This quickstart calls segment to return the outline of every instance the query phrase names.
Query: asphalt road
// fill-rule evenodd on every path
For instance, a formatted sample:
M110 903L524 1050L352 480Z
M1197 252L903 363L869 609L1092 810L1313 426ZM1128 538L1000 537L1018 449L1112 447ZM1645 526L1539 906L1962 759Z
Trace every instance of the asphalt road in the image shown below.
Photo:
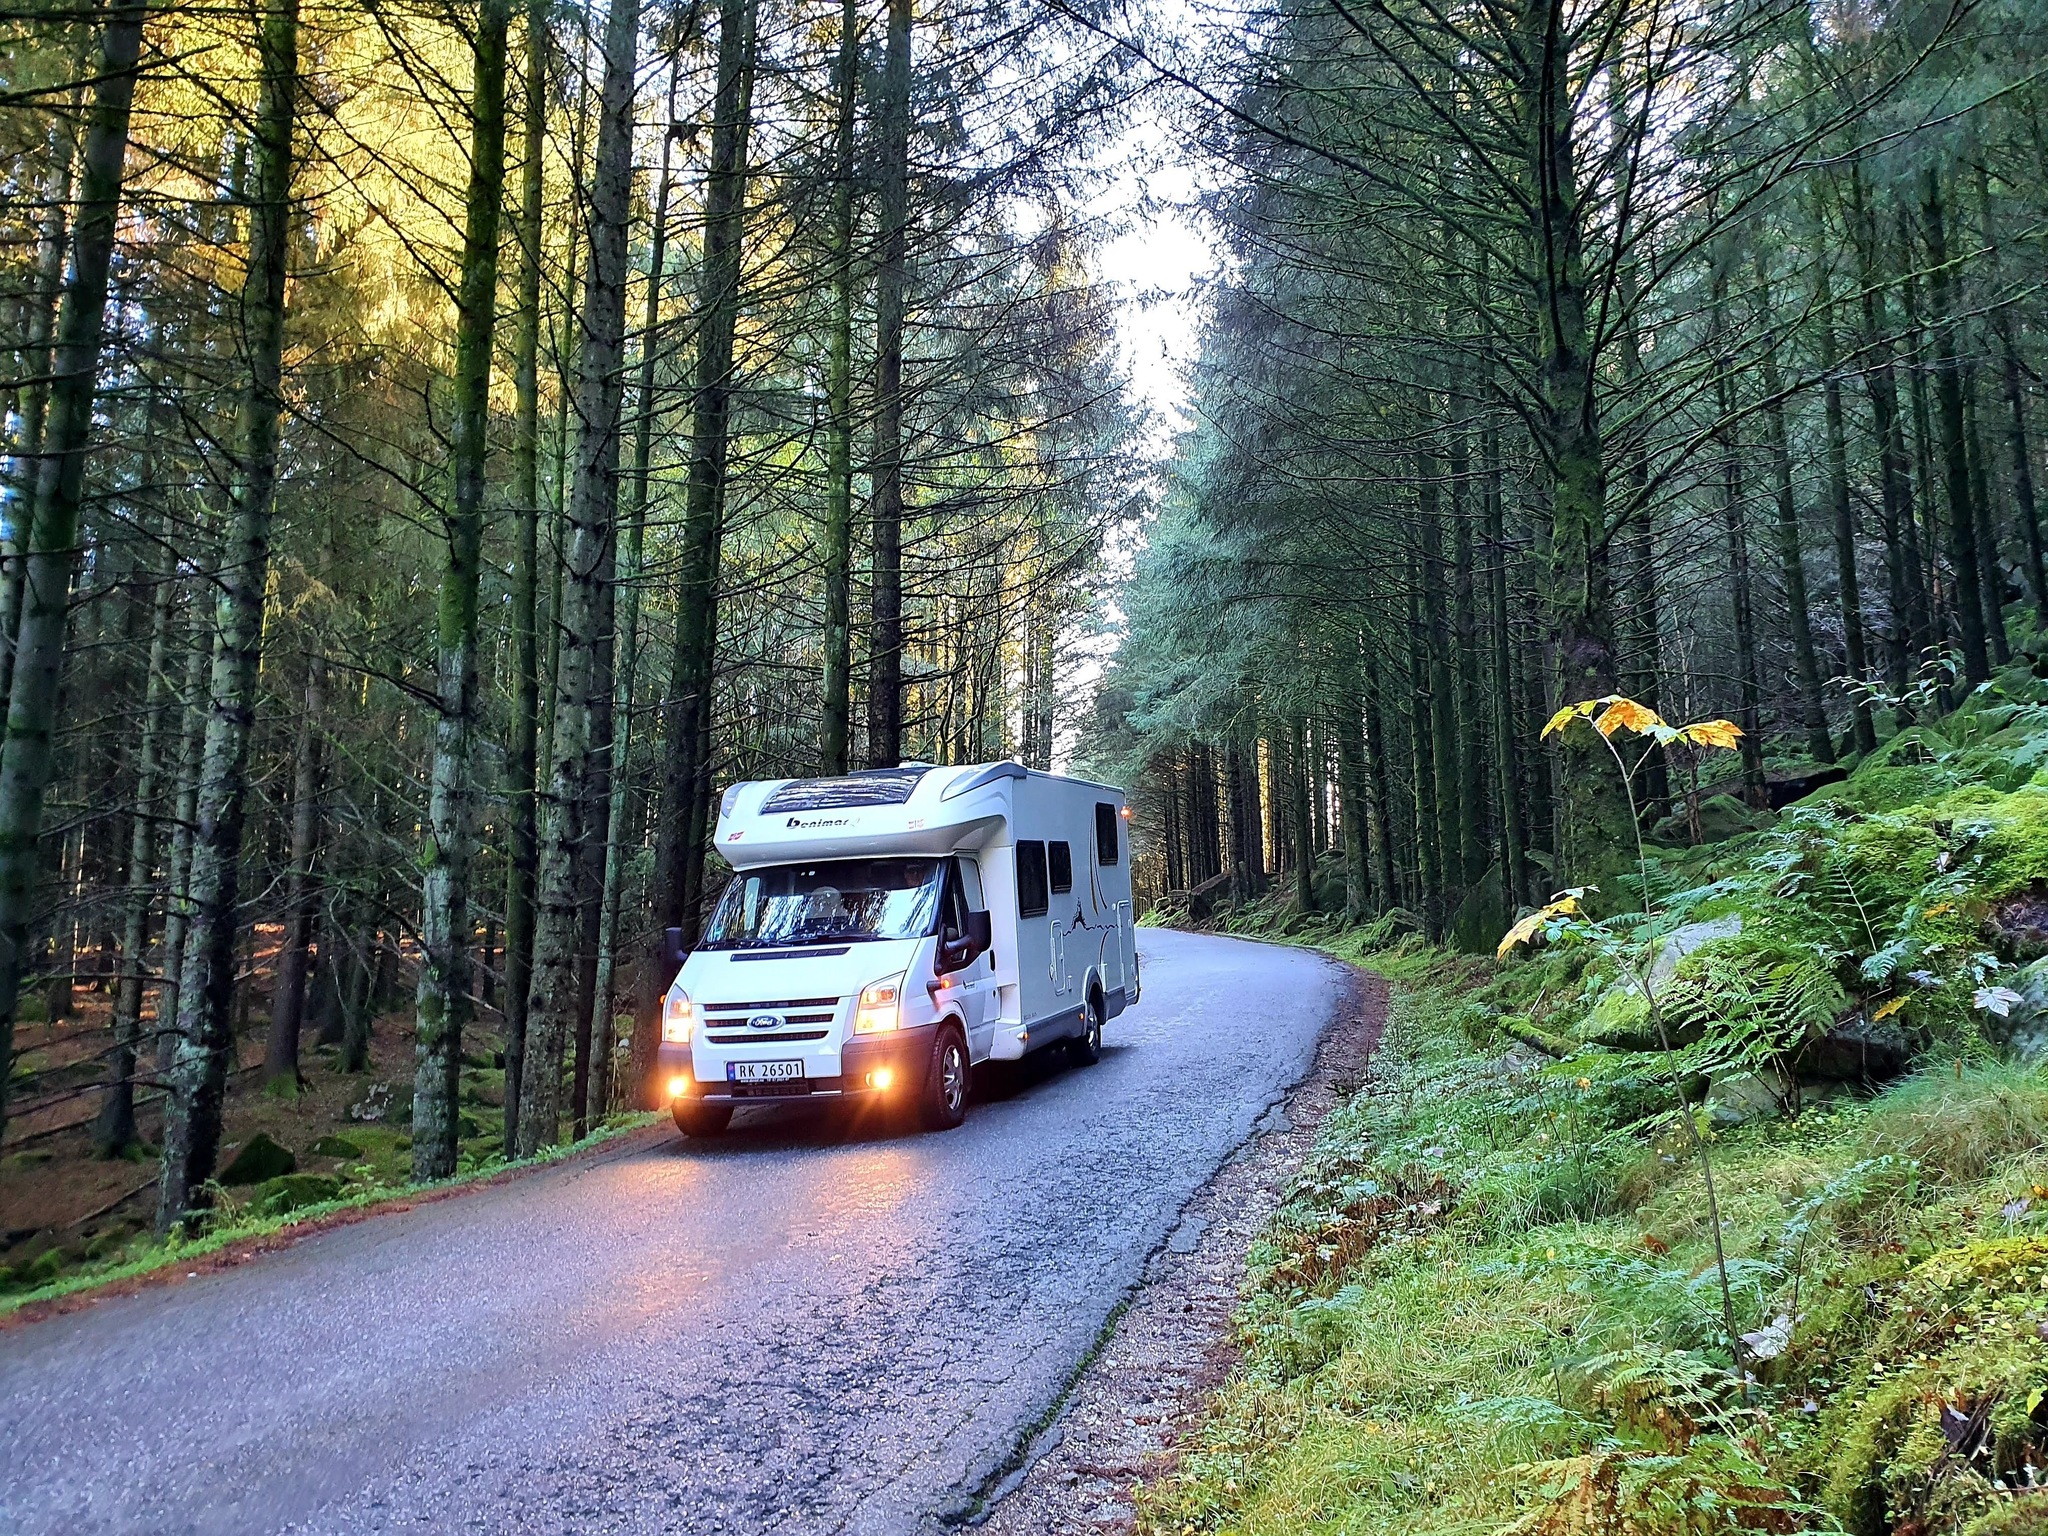
M891 1134L828 1112L750 1110L710 1148L666 1138L318 1235L261 1260L0 1334L0 1529L13 1533L322 1531L821 1533L906 1536L960 1515L1043 1419L1152 1251L1173 1234L1182 1208L1307 1065L1340 994L1336 968L1304 952L1146 930L1143 1003L1110 1024L1102 1064L1084 1071L1031 1062L980 1085L966 1125L945 1135Z

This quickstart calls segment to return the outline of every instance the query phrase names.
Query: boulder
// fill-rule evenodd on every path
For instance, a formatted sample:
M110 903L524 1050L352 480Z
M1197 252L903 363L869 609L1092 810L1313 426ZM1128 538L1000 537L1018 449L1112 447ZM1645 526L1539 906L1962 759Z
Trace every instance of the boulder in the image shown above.
M2027 889L2011 893L1993 903L1988 916L1988 924L2000 949L2008 959L2023 963L2048 955L2048 891L2038 881Z
M275 1216L339 1198L345 1182L336 1176L310 1173L292 1173L263 1182L253 1191L249 1213L256 1216Z
M1705 1100L1705 1108L1711 1124L1718 1128L1729 1128L1754 1121L1774 1118L1784 1113L1794 1091L1793 1085L1775 1073L1734 1072L1715 1077L1709 1083Z
M1839 1082L1882 1083L1902 1075L1910 1063L1911 1049L1905 1030L1891 1020L1875 1021L1860 1013L1836 1023L1827 1033L1809 1043L1801 1052L1797 1066L1800 1076Z
M360 1144L344 1136L329 1134L321 1137L310 1146L309 1155L359 1161L365 1156L365 1150Z
M1674 977L1679 964L1685 957L1718 940L1739 936L1744 929L1741 913L1730 913L1718 918L1680 926L1657 942L1649 978L1652 989L1659 989Z
M257 1132L236 1154L218 1175L218 1182L226 1186L244 1186L261 1184L295 1171L297 1166L296 1155L263 1132Z

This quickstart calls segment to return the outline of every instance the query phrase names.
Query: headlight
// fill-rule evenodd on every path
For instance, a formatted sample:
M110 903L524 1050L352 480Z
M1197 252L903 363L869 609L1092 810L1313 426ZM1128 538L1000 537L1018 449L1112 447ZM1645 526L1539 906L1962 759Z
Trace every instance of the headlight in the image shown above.
M696 1017L694 1005L689 995L677 986L671 989L664 999L662 1013L662 1039L664 1043L688 1045L692 1039Z
M863 989L859 997L855 1023L855 1035L889 1032L898 1028L900 1020L899 1001L903 976L899 976L873 982Z

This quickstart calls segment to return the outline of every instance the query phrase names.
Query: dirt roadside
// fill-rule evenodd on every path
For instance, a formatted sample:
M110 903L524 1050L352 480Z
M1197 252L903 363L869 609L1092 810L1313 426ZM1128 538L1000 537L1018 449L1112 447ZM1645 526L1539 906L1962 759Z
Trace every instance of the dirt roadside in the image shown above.
M1386 1018L1387 986L1380 978L1355 971L1307 1076L1261 1120L1253 1136L1188 1206L1178 1227L1155 1254L1107 1340L1068 1393L1060 1413L1031 1443L1017 1471L998 1487L978 1524L993 1536L1047 1536L1053 1532L1131 1532L1135 1487L1168 1469L1184 1436L1197 1424L1208 1397L1237 1361L1230 1330L1245 1274L1246 1250L1273 1214L1326 1116L1360 1087Z

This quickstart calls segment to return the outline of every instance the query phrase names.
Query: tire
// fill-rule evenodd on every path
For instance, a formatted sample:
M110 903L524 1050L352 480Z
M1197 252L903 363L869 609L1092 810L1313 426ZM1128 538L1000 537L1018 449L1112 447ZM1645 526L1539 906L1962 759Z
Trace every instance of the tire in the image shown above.
M1091 989L1084 1007L1084 1029L1082 1035L1069 1042L1069 1055L1076 1066L1091 1066L1100 1061L1102 1049L1104 1009L1099 991Z
M672 1106L672 1117L679 1131L688 1138L701 1139L716 1137L727 1129L733 1116L733 1108L728 1105L710 1105L690 1100L678 1100Z
M917 1110L918 1123L927 1131L942 1131L957 1127L965 1118L971 1071L965 1039L957 1027L948 1024L937 1032L920 1088Z

